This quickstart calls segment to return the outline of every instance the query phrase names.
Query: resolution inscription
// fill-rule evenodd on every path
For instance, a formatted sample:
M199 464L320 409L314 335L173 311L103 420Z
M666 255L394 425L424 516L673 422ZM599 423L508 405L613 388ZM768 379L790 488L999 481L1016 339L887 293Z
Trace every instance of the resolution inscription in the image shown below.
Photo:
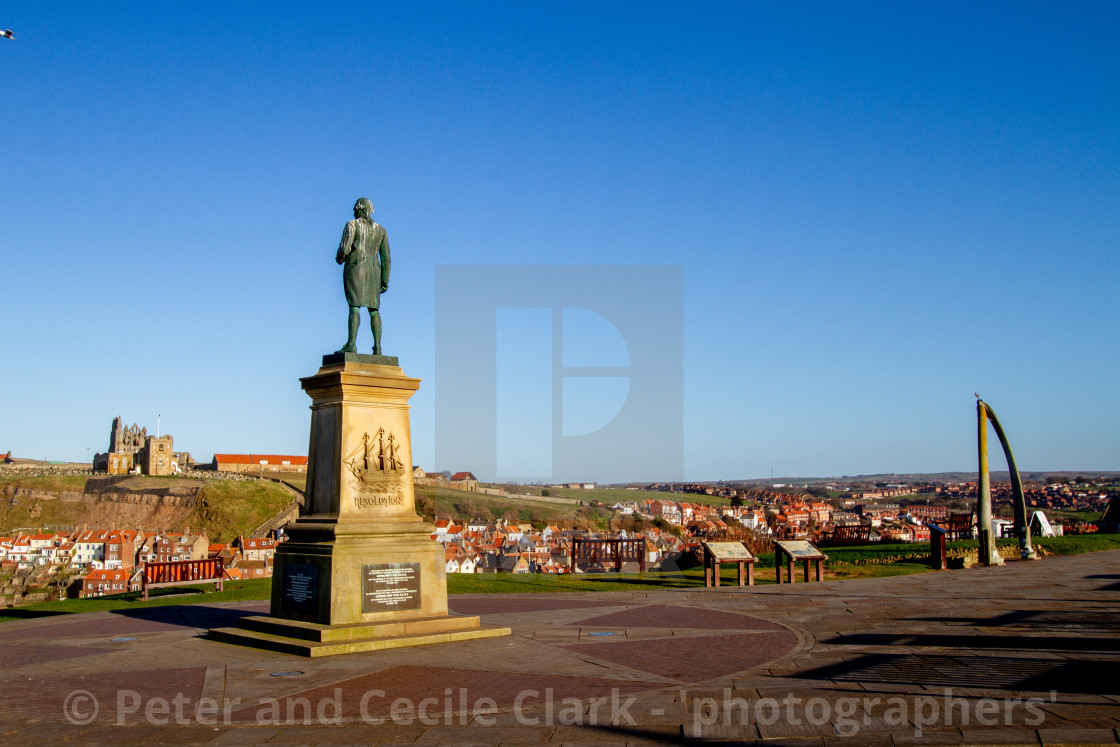
M355 495L354 500L355 506L360 509L370 507L403 505L403 497L399 495Z

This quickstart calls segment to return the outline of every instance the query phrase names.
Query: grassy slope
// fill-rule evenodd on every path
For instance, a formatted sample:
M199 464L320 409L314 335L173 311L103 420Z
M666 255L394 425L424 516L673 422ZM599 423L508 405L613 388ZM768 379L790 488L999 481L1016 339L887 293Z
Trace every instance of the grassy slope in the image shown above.
M571 523L594 524L605 528L605 522L614 513L605 509L522 498L515 499L417 484L415 490L421 511L427 508L439 517L450 516L457 520L494 520L513 510L519 521L540 523ZM588 504L593 501L599 501L607 506L624 501L641 501L653 499L668 499L687 502L693 500L711 505L725 505L729 501L725 498L607 488L588 490L512 485L489 485L486 487L501 487L521 495L540 496L543 490L548 490L551 497L566 498ZM280 479L299 490L305 490L306 477L302 475L284 475Z
M703 587L702 568L693 568L674 573L566 575L554 576L538 574L448 574L448 593L509 593L650 590ZM269 599L272 579L260 579L226 583L226 591L205 593L212 587L177 588L153 590L153 594L162 593L147 603L137 601L139 593L131 593L86 600L66 600L0 611L0 621L61 614L166 605ZM826 566L826 578L840 579L886 577L924 572L930 569L922 560L927 557L927 548L924 544L862 547L830 548L826 551L830 558ZM1120 535L1089 535L1038 540L1037 544L1053 555L1069 555L1102 550L1120 549ZM774 583L774 555L768 554L759 557L756 567L756 584ZM725 585L735 584L737 570L732 567L724 567L721 577ZM951 543L951 548L963 550L976 547L976 542Z
M288 474L281 474L273 477L302 492L306 492L306 474L296 473L290 473Z
M230 541L240 534L248 534L291 503L292 495L284 488L270 481L235 481L219 480L208 483L200 492L205 506L196 510L200 525L207 529L209 537L217 541Z
M58 500L37 500L26 497L10 498L5 497L0 503L0 533L8 534L13 530L57 526L74 526L79 525L88 505L83 502L65 502ZM28 489L50 493L69 492L81 492L84 488L87 477L59 475L36 477L12 475L0 475L0 496L7 487Z
M515 513L517 521L534 523L542 526L549 523L567 523L576 522L604 526L612 512L601 508L549 502L545 500L520 499L514 500L504 497L426 486L416 486L417 501L422 512L433 511L437 517L451 516L460 520L478 519L483 520L492 520L508 515L511 519Z

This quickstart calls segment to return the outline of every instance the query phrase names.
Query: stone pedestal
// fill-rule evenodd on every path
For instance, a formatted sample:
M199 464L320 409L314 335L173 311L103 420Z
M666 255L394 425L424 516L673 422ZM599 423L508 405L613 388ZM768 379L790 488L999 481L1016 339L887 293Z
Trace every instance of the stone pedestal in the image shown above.
M312 413L306 501L298 520L284 529L289 539L278 546L274 559L270 616L245 617L240 628L213 629L210 636L224 641L313 656L432 643L509 634L509 628L481 627L478 617L448 616L443 546L429 538L433 530L415 512L408 401L421 382L404 375L394 358L353 354L326 355L317 374L300 380L312 400Z

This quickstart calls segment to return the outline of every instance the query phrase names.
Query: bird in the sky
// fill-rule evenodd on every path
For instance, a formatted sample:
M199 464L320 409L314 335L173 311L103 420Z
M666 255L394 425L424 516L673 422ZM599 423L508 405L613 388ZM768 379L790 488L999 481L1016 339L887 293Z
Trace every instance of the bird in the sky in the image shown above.
M10 29L6 29L0 32L0 37L2 37L10 39L14 39L14 33Z

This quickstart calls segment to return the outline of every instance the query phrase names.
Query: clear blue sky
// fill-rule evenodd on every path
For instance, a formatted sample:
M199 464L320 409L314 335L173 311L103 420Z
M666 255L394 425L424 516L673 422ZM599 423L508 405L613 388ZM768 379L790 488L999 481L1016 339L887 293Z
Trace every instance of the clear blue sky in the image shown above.
M343 342L345 309L333 253L355 197L370 196L393 248L393 285L384 301L385 349L425 382L413 401L414 461L430 469L470 469L472 465L434 465L434 275L440 264L681 264L684 277L685 477L701 479L975 469L974 391L998 411L1023 469L1120 469L1120 246L1120 5L1035 3L413 4L348 3L326 11L306 3L16 3L0 4L0 25L17 36L0 42L0 393L0 452L80 461L105 446L114 415L174 434L177 446L204 458L217 452L305 453L310 413L297 381Z

